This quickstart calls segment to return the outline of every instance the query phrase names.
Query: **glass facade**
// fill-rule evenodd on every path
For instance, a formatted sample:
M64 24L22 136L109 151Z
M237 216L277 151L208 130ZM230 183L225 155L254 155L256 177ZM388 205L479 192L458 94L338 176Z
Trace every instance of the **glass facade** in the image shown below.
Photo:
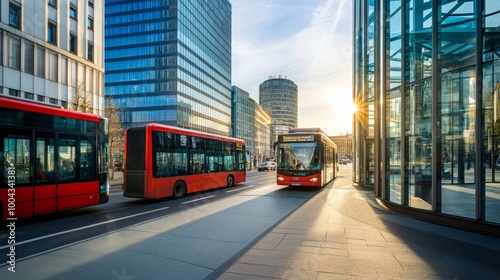
M106 66L105 85L106 96L113 96L116 105L122 110L121 120L125 128L155 122L228 136L230 135L231 113L231 5L228 0L215 1L193 0L182 1L178 0L122 1L106 0L105 10Z
M233 132L232 137L239 138L245 140L246 148L248 152L247 157L250 169L255 168L266 159L273 158L274 156L270 149L270 128L271 118L269 114L257 103L253 99L249 97L249 93L241 89L236 86L232 86L233 92L233 115L232 126Z
M294 82L288 79L279 77L280 78L270 78L259 85L259 100L260 104L271 116L272 121L271 128L271 138L270 142L273 143L277 140L277 135L288 132L289 129L297 127L298 121L298 87Z
M354 68L353 97L358 109L354 122L354 180L359 184L373 186L375 193L386 205L399 210L439 222L489 233L498 234L500 227L500 85L500 37L500 4L495 1L473 0L468 1L418 0L397 1L393 0L356 0L354 10L354 50L353 63Z

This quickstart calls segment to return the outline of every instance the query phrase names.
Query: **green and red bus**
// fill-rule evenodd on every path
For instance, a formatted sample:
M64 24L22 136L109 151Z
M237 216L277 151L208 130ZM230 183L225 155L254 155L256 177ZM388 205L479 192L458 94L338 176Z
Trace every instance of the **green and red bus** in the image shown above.
M338 157L338 150L336 144L319 128L296 128L288 130L288 133L278 135L278 140L275 145L277 168L277 185L315 187L322 187L337 177L339 168Z
M106 203L109 199L109 189L107 173L107 144L108 138L107 119L92 114L77 112L53 106L12 98L0 97L0 203L2 220L27 217L70 209Z
M246 152L244 140L165 125L152 123L144 126L128 128L125 133L125 143L124 158L125 162L123 192L125 197L156 199L169 197L180 198L187 194L226 186L230 187L246 180L245 159Z

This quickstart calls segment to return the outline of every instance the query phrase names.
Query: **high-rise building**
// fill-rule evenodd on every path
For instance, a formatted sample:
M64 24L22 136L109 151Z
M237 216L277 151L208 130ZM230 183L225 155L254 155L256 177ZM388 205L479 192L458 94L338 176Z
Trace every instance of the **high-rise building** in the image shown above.
M232 123L233 131L232 137L239 138L245 140L246 146L248 153L247 159L252 165L254 167L270 158L274 157L271 151L270 136L270 130L271 118L269 114L257 103L253 99L249 97L249 93L233 85L233 119Z
M156 0L146 1L138 0L120 1L106 0L105 17L106 59L106 79L105 86L106 96L111 96L116 104L122 111L121 119L125 127L129 127L154 122L177 126L229 136L231 120L231 5L229 0L210 1L188 0Z
M255 113L255 103L249 96L248 92L236 86L232 86L233 104L232 137L239 138L245 140L246 148L250 153L254 153L255 127L254 125L255 121L254 115Z
M271 116L272 121L271 126L271 143L274 143L277 139L277 135L288 132L289 129L297 127L298 121L298 87L293 81L279 76L278 78L272 77L260 84L259 89L259 103Z
M353 97L358 109L354 121L354 181L360 185L371 186L381 202L393 209L438 222L478 231L496 233L500 232L500 200L498 194L500 183L499 159L500 149L499 91L500 87L500 51L499 22L500 4L496 1L473 0L469 1L452 0L448 1L378 1L356 0L354 7Z
M104 94L103 17L104 2L97 0L85 0L57 1L48 1L1 1L0 11L2 11L0 40L3 44L1 50L3 61L0 65L0 94L8 95L17 98L61 106L72 110L75 104L84 101L86 106L85 111L104 116Z

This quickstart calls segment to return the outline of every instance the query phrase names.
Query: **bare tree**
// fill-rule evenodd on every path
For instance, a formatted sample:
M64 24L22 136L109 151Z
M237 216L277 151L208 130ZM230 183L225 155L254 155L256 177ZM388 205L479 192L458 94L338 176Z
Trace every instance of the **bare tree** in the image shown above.
M93 113L93 110L92 105L87 93L86 88L85 82L78 82L75 88L75 96L74 101L72 104L72 110L77 111L89 113Z
M121 124L120 117L121 110L115 106L112 96L110 96L107 101L107 105L105 109L105 116L108 120L108 128L109 136L108 134L109 155L110 163L113 171L110 173L112 180L114 177L114 169L113 169L115 162L114 154L122 154L123 150L124 129Z

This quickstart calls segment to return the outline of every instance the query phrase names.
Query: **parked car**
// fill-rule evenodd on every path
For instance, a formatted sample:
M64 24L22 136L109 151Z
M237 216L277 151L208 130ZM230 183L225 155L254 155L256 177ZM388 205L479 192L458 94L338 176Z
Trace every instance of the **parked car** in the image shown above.
M259 173L261 171L265 171L276 170L276 163L274 162L263 162L258 168Z

